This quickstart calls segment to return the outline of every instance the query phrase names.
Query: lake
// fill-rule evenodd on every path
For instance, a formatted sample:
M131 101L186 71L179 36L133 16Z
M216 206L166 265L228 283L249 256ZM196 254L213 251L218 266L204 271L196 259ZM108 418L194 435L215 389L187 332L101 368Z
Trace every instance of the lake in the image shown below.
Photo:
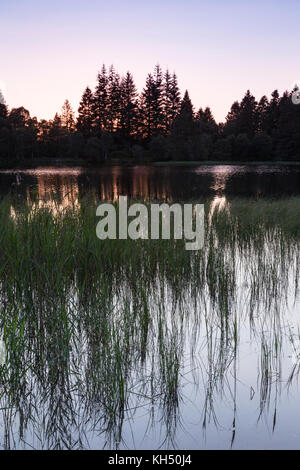
M300 257L300 166L237 166L221 165L192 167L161 166L105 167L96 169L40 167L34 170L0 171L0 191L2 196L11 195L0 207L2 245L0 281L1 301L1 338L7 357L1 360L0 405L0 445L5 449L286 449L300 449L300 418L298 381L300 369L299 273ZM101 201L117 201L119 194L134 200L177 202L193 201L205 204L205 247L197 252L186 252L180 244L169 241L109 241L102 243L96 238L94 218L95 208Z
M133 198L140 198L150 200L177 200L181 201L194 200L206 200L215 196L260 198L265 197L283 197L296 195L300 194L300 166L295 165L281 166L249 166L217 165L219 166L179 167L158 166L112 167L106 167L95 169L89 169L77 167L71 168L39 167L41 168L18 171L0 170L0 190L2 195L12 190L16 191L19 195L27 198L32 193L37 192L40 198L49 198L54 194L59 197L74 200L88 191L93 191L99 200L114 200L121 194Z

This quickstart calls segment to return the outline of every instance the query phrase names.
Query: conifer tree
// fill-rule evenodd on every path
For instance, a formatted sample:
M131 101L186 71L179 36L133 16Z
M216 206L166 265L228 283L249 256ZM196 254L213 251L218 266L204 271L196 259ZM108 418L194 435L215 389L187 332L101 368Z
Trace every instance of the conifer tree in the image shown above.
M266 111L266 116L265 121L266 131L271 135L275 134L278 126L279 118L279 109L280 97L278 91L279 90L274 90L272 94L271 93L271 98L268 109Z
M224 127L224 134L226 135L237 134L238 132L237 126L238 122L237 122L239 117L240 111L240 105L238 101L236 101L232 104L231 108L226 117L226 121Z
M250 92L248 89L240 105L240 113L238 121L239 132L244 133L248 135L248 137L253 137L258 128L258 116L257 103L254 96Z
M154 80L152 75L148 74L145 87L142 92L140 99L140 107L139 112L140 110L141 132L143 137L150 138L152 134L153 126L153 98Z
M108 132L113 132L118 130L120 126L120 117L121 99L120 76L115 70L113 66L111 66L109 71L107 89L108 96L107 111L107 123L106 127Z
M146 85L142 93L140 101L140 107L141 115L144 131L143 133L148 139L154 135L158 134L163 130L164 126L163 103L163 78L161 69L159 65L157 65L154 70L154 74L148 74L146 81Z
M194 111L192 103L189 96L188 91L186 91L182 100L179 113L175 119L173 124L170 138L173 156L177 159L182 155L182 158L191 160L194 159L195 154L194 151L194 140L196 133L196 129L194 117Z
M211 110L208 106L204 110L200 108L196 115L196 121L199 123L200 127L200 132L206 133L207 134L214 135L218 133L218 126L215 120Z
M164 92L163 85L163 74L160 66L156 65L154 70L154 74L153 79L154 77L153 88L152 108L153 118L153 127L152 131L153 135L158 134L162 131L164 126L163 103L164 98L163 93Z
M78 110L78 117L76 126L78 131L82 133L82 135L86 138L92 135L93 125L93 94L90 88L88 86L84 92L82 96Z
M178 84L177 77L175 73L173 73L171 83L170 95L171 107L171 123L172 125L174 121L180 110L181 102L180 92L179 89Z
M67 99L65 101L62 107L61 120L61 125L68 131L69 131L73 130L75 126L74 113L70 103Z
M257 103L254 96L253 96L248 89L241 103L234 102L229 113L226 118L226 122L224 130L225 134L229 135L232 134L236 135L241 134L245 134L252 138L254 134L257 130L259 125Z
M121 89L121 95L120 118L120 128L123 135L127 138L136 135L138 126L138 115L137 92L136 87L132 76L130 72L127 72L124 78L122 78L120 87Z
M165 74L164 89L163 109L164 115L164 129L165 133L169 133L173 123L180 109L180 94L175 73L171 76L168 69Z
M100 135L103 130L106 130L108 118L108 80L106 68L104 64L103 64L102 68L97 77L97 83L93 99L93 120L95 127L96 134Z
M258 104L258 130L261 131L267 131L268 129L268 124L267 120L268 116L267 115L269 107L269 103L268 98L264 95L260 100Z

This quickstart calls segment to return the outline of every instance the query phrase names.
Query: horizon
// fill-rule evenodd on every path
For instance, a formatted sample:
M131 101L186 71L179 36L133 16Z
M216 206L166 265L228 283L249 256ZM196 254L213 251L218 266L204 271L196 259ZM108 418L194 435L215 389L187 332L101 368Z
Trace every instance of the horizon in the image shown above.
M217 122L224 122L233 102L241 101L248 88L258 101L265 94L268 98L276 88L281 95L286 90L291 91L293 82L299 78L298 66L295 60L300 34L297 28L297 14L300 10L299 4L293 0L286 2L287 8L283 11L279 1L245 2L241 5L235 0L231 0L224 5L218 0L214 0L208 5L203 2L189 1L189 8L181 1L172 2L168 0L161 6L156 0L149 5L141 5L135 0L130 1L126 6L119 0L114 0L108 4L91 0L87 6L82 0L55 2L46 5L34 0L25 0L21 6L17 0L13 0L8 4L0 6L2 22L0 48L3 67L0 73L0 88L10 109L23 106L39 119L53 119L56 112L60 113L63 103L67 98L76 114L84 88L88 85L93 91L101 64L112 65L123 76L128 70L132 73L139 93L144 87L147 74L159 63L163 70L169 69L171 73L176 72L182 97L186 88L196 109L210 107ZM243 21L247 14L247 22Z

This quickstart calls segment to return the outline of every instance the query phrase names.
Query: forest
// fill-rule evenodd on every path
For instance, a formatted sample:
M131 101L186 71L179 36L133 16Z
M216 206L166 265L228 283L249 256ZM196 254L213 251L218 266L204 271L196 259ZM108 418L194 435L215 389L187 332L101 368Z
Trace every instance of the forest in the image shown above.
M52 120L39 120L23 107L9 109L0 90L0 162L8 162L11 166L40 159L83 159L88 164L100 164L107 161L139 162L166 161L217 161L221 162L290 161L300 161L300 106L293 103L292 92L286 91L280 96L278 90L273 91L270 98L263 96L258 102L248 89L242 99L233 103L224 123L217 123L210 108L195 110L188 92L181 94L176 76L156 65L153 72L147 75L145 86L139 95L132 73L128 72L122 78L112 65L108 69L104 64L97 76L96 88L92 91L88 86L83 93L76 116L68 100L63 105L60 113L56 113Z

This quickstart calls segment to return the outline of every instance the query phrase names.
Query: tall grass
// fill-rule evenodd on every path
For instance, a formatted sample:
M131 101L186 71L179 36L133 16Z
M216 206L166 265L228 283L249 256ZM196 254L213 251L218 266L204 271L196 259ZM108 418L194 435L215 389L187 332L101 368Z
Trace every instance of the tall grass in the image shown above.
M134 419L141 408L151 410L149 426L161 422L164 430L163 445L175 446L176 427L182 420L181 407L189 399L185 394L185 386L199 387L203 396L202 423L205 429L211 420L218 425L215 402L229 394L236 402L236 390L228 374L236 368L242 329L247 323L249 335L261 343L261 355L258 370L259 418L269 406L274 375L279 378L284 331L282 319L288 304L298 300L299 283L300 200L296 198L279 201L268 200L254 201L233 200L229 210L218 210L210 218L208 204L206 210L204 249L194 252L186 251L181 240L99 240L96 236L96 205L88 196L77 206L61 209L55 201L48 207L43 207L35 202L26 204L7 197L0 202L0 327L7 354L0 373L0 405L4 430L1 446L10 449L29 439L32 446L51 448L79 448L88 446L91 431L100 435L101 445L112 448L126 445L123 439L123 424ZM11 441L17 425L19 433L18 442ZM290 380L297 375L295 365Z

